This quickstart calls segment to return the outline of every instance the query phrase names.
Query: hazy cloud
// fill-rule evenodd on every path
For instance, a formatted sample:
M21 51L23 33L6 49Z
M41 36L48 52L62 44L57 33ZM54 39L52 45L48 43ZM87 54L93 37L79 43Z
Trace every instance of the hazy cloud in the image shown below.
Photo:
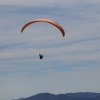
M99 76L100 68L99 70L100 64L100 10L99 12L100 6L100 0L86 0L82 1L78 0L72 1L74 0L44 0L38 1L40 0L31 1L33 0L22 0L18 1L12 0L1 0L0 3L0 91L0 99L5 100L10 100L14 98L25 97L33 95L37 93L44 92L49 92L57 94L57 93L78 92L100 92L99 87L100 82L99 80L100 74ZM46 23L37 23L28 27L23 33L20 32L23 25L32 20L39 18L46 18L51 19L59 23L64 29L66 33L66 37L63 37L58 29L53 26ZM39 59L39 53L44 53L44 59L42 60Z

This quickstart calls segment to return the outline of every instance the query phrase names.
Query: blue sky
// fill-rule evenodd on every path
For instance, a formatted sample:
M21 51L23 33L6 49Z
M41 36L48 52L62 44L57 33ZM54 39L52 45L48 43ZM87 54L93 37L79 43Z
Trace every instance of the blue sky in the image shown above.
M78 0L40 0L10 0L0 0L0 100L9 100L22 97L26 97L34 95L38 93L47 92L57 94L61 93L76 92L100 92L100 0L86 0L82 1ZM24 31L23 33L20 33L21 29L23 25L32 20L36 19L39 18L45 18L53 20L60 24L64 29L66 34L64 38L58 29L51 25L46 23L37 23L28 27ZM44 53L44 59L40 60L38 55L40 53Z

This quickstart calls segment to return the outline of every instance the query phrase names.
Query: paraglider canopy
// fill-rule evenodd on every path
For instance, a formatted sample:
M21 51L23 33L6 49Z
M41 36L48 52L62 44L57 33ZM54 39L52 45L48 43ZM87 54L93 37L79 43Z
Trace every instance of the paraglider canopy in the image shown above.
M37 20L33 20L29 22L22 27L21 32L22 33L25 28L30 25L37 22L46 22L51 24L58 28L61 32L63 37L65 36L65 33L63 28L56 22L52 20L48 19L35 19Z

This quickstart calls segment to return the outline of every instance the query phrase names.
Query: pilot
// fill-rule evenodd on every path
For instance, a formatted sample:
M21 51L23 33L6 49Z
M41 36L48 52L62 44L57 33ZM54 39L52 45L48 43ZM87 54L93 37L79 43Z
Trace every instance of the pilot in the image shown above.
M40 59L43 59L43 55L41 54L39 54Z

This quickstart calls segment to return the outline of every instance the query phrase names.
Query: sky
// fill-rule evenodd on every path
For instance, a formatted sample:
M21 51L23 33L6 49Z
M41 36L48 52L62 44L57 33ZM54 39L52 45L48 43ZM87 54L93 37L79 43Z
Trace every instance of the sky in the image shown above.
M47 92L55 94L75 92L95 92L100 93L100 0L33 0L0 0L0 100L7 100L16 99L22 97L28 97L36 94L41 93ZM61 32L57 28L50 24L41 22L29 26L25 29L23 33L21 33L21 29L26 23L30 21L39 18L45 18L53 20L58 23L64 28L65 32L65 37L62 37ZM39 53L44 54L44 57L41 61L39 58Z

